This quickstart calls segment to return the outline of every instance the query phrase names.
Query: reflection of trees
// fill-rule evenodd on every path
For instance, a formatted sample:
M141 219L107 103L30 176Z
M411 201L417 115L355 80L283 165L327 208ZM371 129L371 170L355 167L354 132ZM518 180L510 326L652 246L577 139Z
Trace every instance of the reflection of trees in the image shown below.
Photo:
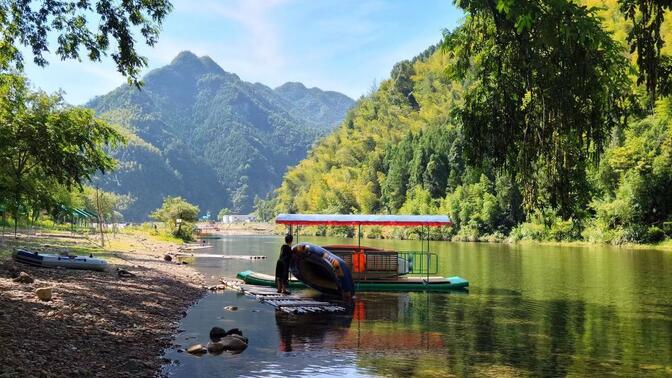
M499 293L495 295L469 296L434 294L410 294L407 315L398 317L390 325L377 320L365 327L372 329L385 329L394 336L414 331L428 340L433 332L438 332L442 347L432 342L417 348L405 349L402 342L397 348L380 348L378 353L369 349L359 349L357 365L383 375L512 375L559 376L570 375L591 376L608 374L631 375L652 373L641 367L661 373L672 364L672 319L669 314L664 318L650 319L633 318L630 313L620 313L616 307L590 304L581 301L561 300L546 301L528 300L517 293ZM380 314L386 305L378 305L376 297L372 304ZM353 321L350 334L357 327ZM394 314L399 308L387 310Z
M597 376L612 374L628 376L646 374L669 374L672 363L672 317L668 306L652 305L649 317L641 317L641 313L634 314L626 309L574 300L532 300L515 291L490 290L477 295L427 293L358 293L351 315L316 314L307 316L278 313L276 318L284 350L305 350L312 348L356 351L358 367L384 376L437 375L470 375Z

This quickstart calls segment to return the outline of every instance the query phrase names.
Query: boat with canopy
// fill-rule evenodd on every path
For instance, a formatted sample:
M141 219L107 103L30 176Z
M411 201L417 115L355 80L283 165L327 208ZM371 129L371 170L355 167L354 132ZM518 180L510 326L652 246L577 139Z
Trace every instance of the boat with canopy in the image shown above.
M447 216L435 215L349 215L327 214L281 214L276 217L276 223L290 226L290 234L296 226L297 243L301 226L358 226L358 245L326 245L321 247L337 256L344 261L351 274L356 291L440 291L466 289L470 282L458 276L446 277L438 276L438 255L429 251L429 238L425 237L429 227L451 226L452 222ZM361 246L361 226L378 226L421 227L421 251L397 251ZM275 285L273 276L246 270L237 274L239 278L250 284L271 286ZM305 286L300 280L290 280L290 287L300 287Z

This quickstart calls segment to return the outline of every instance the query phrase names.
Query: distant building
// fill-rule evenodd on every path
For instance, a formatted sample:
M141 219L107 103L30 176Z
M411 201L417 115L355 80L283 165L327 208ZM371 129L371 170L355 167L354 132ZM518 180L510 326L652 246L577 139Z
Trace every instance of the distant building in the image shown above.
M221 222L224 223L238 223L253 222L257 221L257 217L253 214L248 214L250 215L226 215L222 217Z

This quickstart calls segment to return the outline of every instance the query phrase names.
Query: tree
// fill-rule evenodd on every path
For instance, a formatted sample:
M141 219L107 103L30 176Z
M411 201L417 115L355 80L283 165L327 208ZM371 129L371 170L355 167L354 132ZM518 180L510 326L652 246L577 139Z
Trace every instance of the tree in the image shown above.
M671 89L672 81L672 58L660 55L665 42L661 34L661 28L666 13L672 10L672 0L619 0L621 10L632 26L627 38L630 45L631 53L637 52L637 63L639 70L637 84L644 83L649 97L648 103L649 109L653 109L655 101L660 94L665 95L672 93Z
M116 48L111 55L120 73L128 77L129 82L138 85L138 75L141 68L147 66L147 59L136 52L136 29L147 45L152 46L156 43L162 21L173 7L168 0L134 1L108 0L76 0L48 1L17 0L0 2L0 27L2 31L0 39L0 70L23 69L23 57L19 47L24 46L30 49L38 66L44 66L49 64L43 54L51 50L62 59L80 59L80 49L84 49L91 61L100 61L110 48L111 43ZM56 41L57 48L50 50L49 45L52 38Z
M4 186L0 191L10 195L15 219L15 229L19 212L25 197L35 203L48 204L51 198L51 189L56 185L62 185L68 188L75 186L80 187L96 173L110 171L115 165L114 159L107 154L105 148L114 147L125 140L113 127L102 121L95 118L93 111L66 105L60 94L50 95L40 92L31 92L25 79L14 75L3 75L0 84L0 178L0 185Z
M486 161L496 168L505 168L513 173L522 190L525 205L529 209L542 206L539 200L547 192L549 205L558 209L565 220L587 204L588 190L585 174L587 165L598 158L612 126L623 121L623 102L629 88L626 71L626 63L620 47L603 29L593 9L588 9L568 0L541 2L525 0L467 0L458 3L468 14L465 24L454 32L446 34L443 47L453 55L456 63L449 68L455 78L468 82L463 103L455 112L464 129L465 151L470 162L478 166Z
M243 211L248 199L248 193L249 189L248 184L248 180L247 176L242 176L240 179L239 186L235 189L231 195L231 200L233 208L233 213L239 214Z
M218 219L220 220L224 218L222 217L232 214L230 209L228 208L223 208L219 211L218 215Z
M267 222L271 220L274 216L275 202L271 199L267 199L265 200L255 196L254 203L254 211L258 219L263 222Z
M161 221L168 227L173 230L173 235L180 238L187 240L191 239L191 230L193 225L198 219L199 207L192 204L180 197L173 197L169 196L165 197L161 208L157 209L149 215L152 218Z

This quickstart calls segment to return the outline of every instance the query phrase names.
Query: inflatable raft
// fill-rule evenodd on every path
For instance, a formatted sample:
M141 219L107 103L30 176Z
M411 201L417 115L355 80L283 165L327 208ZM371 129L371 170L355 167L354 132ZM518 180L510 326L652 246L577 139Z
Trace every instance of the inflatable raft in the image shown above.
M35 266L44 267L61 267L71 269L81 269L103 271L107 268L107 263L105 260L91 257L81 256L64 256L53 254L46 254L19 249L17 249L13 255L14 259L19 262Z
M298 280L315 289L323 293L342 297L345 299L351 298L355 293L355 289L351 273L345 262L339 257L325 249L316 245L305 243L301 243L292 247L292 254L290 266L290 271Z

